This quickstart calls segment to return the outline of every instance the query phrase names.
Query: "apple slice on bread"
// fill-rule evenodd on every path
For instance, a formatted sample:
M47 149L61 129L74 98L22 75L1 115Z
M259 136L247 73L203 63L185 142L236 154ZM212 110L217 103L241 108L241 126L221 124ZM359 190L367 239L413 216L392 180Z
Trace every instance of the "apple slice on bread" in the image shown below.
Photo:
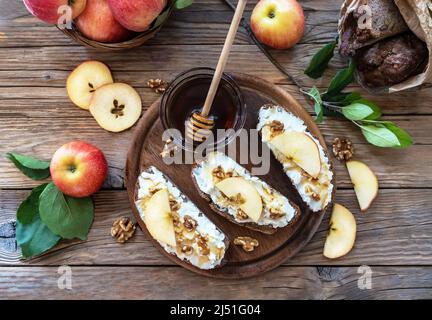
M315 142L310 136L303 132L286 131L281 134L274 137L270 142L277 150L290 159L315 179L318 178L321 171L321 160L319 150L317 145Z
M216 184L216 187L225 195L229 198L239 202L239 208L249 216L255 223L260 220L263 209L263 205L261 197L254 185L243 178L239 177L233 177L231 178L227 178Z
M166 244L174 247L176 246L176 242L173 219L171 215L171 210L169 202L169 194L167 189L162 189L154 194L149 200L146 205L144 211L144 221L149 231L153 238Z
M272 187L257 177L253 176L243 167L231 158L220 152L210 152L203 161L193 166L192 173L193 180L201 196L209 202L212 209L218 214L234 223L262 233L271 234L275 233L278 229L282 228L296 221L300 213L299 208L287 198Z
M273 105L268 104L262 107L259 113L259 120L257 128L260 132L263 141L269 148L272 152L274 156L281 164L283 170L286 174L304 202L312 211L317 212L324 210L332 201L334 186L334 176L332 164L325 149L317 138L309 131L307 126L303 120L281 106Z
M138 180L136 207L145 226L151 237L158 242L166 252L201 269L212 269L223 265L224 257L229 245L229 240L220 229L203 214L188 197L183 194L171 180L155 167L151 167L141 173Z

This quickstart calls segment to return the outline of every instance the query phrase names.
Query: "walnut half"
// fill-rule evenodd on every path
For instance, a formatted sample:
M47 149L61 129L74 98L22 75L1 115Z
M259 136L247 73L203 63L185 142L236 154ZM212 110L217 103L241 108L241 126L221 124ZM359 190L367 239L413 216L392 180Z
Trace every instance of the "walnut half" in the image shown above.
M251 252L255 250L255 248L259 246L259 244L258 240L255 239L250 237L244 236L239 236L234 239L234 244L240 246L242 246L243 250L247 252Z
M125 243L127 241L134 235L136 228L135 224L128 218L126 217L122 217L117 219L113 222L113 224L111 230L111 236L115 238L117 242L121 243Z
M168 87L168 83L164 81L161 79L151 79L147 81L147 86L152 89L153 89L154 92L160 94L164 93Z
M354 153L354 147L351 141L347 138L335 138L333 142L333 153L336 158L340 161L347 161L351 159L353 157Z

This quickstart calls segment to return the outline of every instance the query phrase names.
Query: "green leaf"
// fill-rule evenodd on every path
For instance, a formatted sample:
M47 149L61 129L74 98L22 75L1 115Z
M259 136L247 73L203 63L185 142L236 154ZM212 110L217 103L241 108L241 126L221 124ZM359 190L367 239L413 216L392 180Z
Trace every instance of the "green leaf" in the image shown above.
M24 174L28 177L35 180L42 180L48 178L50 175L50 169L49 171L50 162L46 161L42 161L29 156L26 156L14 153L8 153L7 158Z
M39 212L39 197L48 184L43 184L33 189L29 196L21 203L17 211L17 219L20 223L25 224L29 224L34 221L32 220L34 217L34 211Z
M20 206L17 213L16 240L21 249L23 257L27 258L39 255L55 246L61 238L55 234L41 221L39 213L39 197L47 185L47 183L38 187L34 188L28 198L23 201Z
M353 81L354 77L355 64L353 60L350 60L350 62L348 68L346 68L338 72L332 80L330 84L326 93L326 96L333 96L338 94L345 88Z
M345 97L341 100L342 105L346 106L353 103L354 102L362 99L361 94L357 92L349 92L351 93L347 93Z
M329 43L319 50L313 57L310 62L308 67L304 72L306 75L314 79L320 78L323 74L327 67L329 62L334 55L334 51L336 47L337 43L337 38L335 40Z
M88 233L94 217L94 208L93 203L90 197L84 198L73 198L65 195L56 187L54 183L50 183L45 189L41 195L40 198L39 208L41 219L48 227L53 232L59 235L63 238L68 239L78 238L82 240L86 240Z
M414 142L412 138L408 132L398 126L394 123L389 121L380 121L381 124L391 131L396 135L398 139L400 144L398 148L405 148L409 147L414 144ZM376 121L371 120L367 120L364 122L368 122L373 123Z
M365 99L357 100L351 104L342 108L342 112L344 116L348 119L353 121L357 121L367 119L372 119L370 120L378 119L381 115L381 111L379 107L373 103Z
M314 120L318 123L322 123L323 119L323 102L321 98L321 95L317 87L314 86L308 93L308 94L314 101L314 108L316 115L316 119Z
M176 0L175 3L175 8L178 9L183 9L188 7L193 4L193 0Z
M413 141L410 135L406 131L399 127L395 124L391 122L386 121L380 122L378 121L366 120L361 123L367 123L366 125L364 124L360 125L363 134L368 142L374 145L379 147L396 148L406 148L412 145Z
M156 18L151 27L150 30L153 30L157 28L161 25L167 20L171 13L174 7L174 2L171 3L171 4L167 6L163 12Z
M373 110L373 113L366 118L364 119L369 120L375 120L379 119L382 115L381 108L373 102L369 100L362 98L361 99L355 100L354 103L358 103L366 105Z

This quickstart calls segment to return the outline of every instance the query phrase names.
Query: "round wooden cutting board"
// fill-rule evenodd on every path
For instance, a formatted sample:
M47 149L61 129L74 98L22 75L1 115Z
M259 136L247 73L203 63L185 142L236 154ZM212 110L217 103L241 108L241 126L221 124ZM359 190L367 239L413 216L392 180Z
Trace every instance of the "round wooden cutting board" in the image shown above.
M176 263L190 270L203 275L220 278L244 278L259 275L276 267L299 252L308 242L314 234L322 221L325 211L315 213L307 208L283 171L280 163L272 155L270 171L267 175L260 177L300 207L301 213L298 219L290 225L279 230L274 235L266 235L234 224L212 211L207 201L200 196L195 188L191 175L191 165L166 165L160 155L164 145L162 138L163 126L159 119L159 113L160 99L152 105L141 119L136 127L127 158L126 169L126 184L131 205L135 216L141 228L151 241L163 254ZM135 206L137 179L141 172L150 166L155 166L171 179L178 187L186 195L220 228L231 241L223 266L213 270L202 270L191 265L166 252L150 235ZM280 105L297 116L304 120L309 130L320 142L326 151L326 144L318 128L313 120L301 105L289 94L282 89L264 80L251 76L237 73L230 74L241 88L247 107L246 129L256 129L259 109L265 104L272 103ZM259 246L253 253L245 253L241 247L235 246L232 242L237 236L249 236L259 241ZM250 171L251 166L244 166Z

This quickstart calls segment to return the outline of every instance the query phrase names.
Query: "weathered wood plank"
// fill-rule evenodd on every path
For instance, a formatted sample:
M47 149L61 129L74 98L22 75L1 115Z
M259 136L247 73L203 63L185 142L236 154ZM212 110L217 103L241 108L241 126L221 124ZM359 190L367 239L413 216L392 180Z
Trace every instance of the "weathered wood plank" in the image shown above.
M221 2L219 10L213 10L211 15L206 14L201 11L193 11L193 7L187 10L174 12L169 21L157 35L154 39L150 40L145 46L160 44L177 44L181 45L188 44L222 44L225 39L233 13L229 10ZM54 46L79 46L53 26L39 22L34 18L29 15L25 16L2 23L2 31L3 35L0 47L31 47ZM306 25L306 31L301 43L325 43L335 36L337 28L337 11L319 12L306 10L305 14L307 21L317 21L317 23ZM235 41L236 44L250 44L252 42L244 28L240 28ZM243 16L249 22L250 11Z
M22 267L18 268L0 267L0 283L1 299L150 299L285 299L413 299L432 298L432 267L372 267L372 290L360 290L358 283L362 274L357 267L327 268L323 270L312 267L282 267L256 278L243 280L223 280L200 277L178 267L166 268L142 267L72 267L72 290L59 290L58 283L60 275L57 267Z
M355 214L358 226L357 240L354 249L346 256L337 260L328 260L321 255L327 232L329 213L310 243L293 259L285 263L289 265L360 265L364 264L375 265L432 265L432 204L430 200L432 193L432 189L397 190L381 190L378 198L371 209L365 214L360 213L353 190L339 190L336 201L346 206ZM131 208L125 191L103 191L95 196L96 213L94 222L87 242L70 242L62 245L44 256L27 261L19 261L19 253L0 248L0 264L5 265L124 265L168 265L172 263L158 252L140 231L126 245L119 245L110 237L110 227L115 218L121 216L131 216ZM14 219L17 206L29 192L24 190L0 190L0 224Z
M110 167L108 180L105 185L106 188L123 188L123 174L126 156L133 130L118 134L107 132L100 128L94 120L89 118L63 118L59 119L43 118L2 118L0 133L4 142L0 145L0 154L15 152L32 155L42 159L49 159L56 150L64 143L78 139L85 140L98 146L104 151ZM429 151L431 139L428 135L430 116L422 118L418 117L411 117L405 120L400 120L396 117L397 122L413 134L414 138L418 144L408 150L382 149L366 144L358 130L352 125L340 120L328 120L322 128L327 142L330 146L334 136L346 136L352 139L355 143L358 160L362 160L369 164L377 173L382 187L430 187L432 180L432 173L429 169L432 162L432 155ZM38 184L24 177L4 156L0 161L0 188L28 188ZM335 161L339 187L352 187L344 165L337 161ZM61 112L61 108L76 108L71 106L58 106L57 112ZM80 110L84 114L86 111Z
M6 101L0 108L0 114L9 113L19 109L20 105L35 103L35 109L45 110L50 107L49 99L56 99L57 103L62 105L69 102L64 88L66 79L71 70L82 61L90 59L98 59L107 63L113 70L116 80L126 82L138 88L145 88L147 80L151 78L160 78L170 81L181 71L191 67L214 65L220 52L220 46L216 45L200 46L193 45L173 46L153 46L151 50L143 48L126 52L119 55L108 53L96 53L79 47L66 49L59 47L30 48L22 49L12 48L0 51L0 100ZM303 102L304 98L298 91L259 51L254 45L239 45L234 48L227 70L255 74L277 84L281 84ZM409 92L386 96L375 96L365 95L383 107L385 112L389 114L432 114L432 108L429 102L431 98L432 89L426 88L415 93ZM344 64L337 58L322 80L313 81L304 76L303 72L312 54L318 49L318 45L299 45L309 52L305 55L297 46L293 51L285 53L277 53L279 59L286 67L306 88L316 85L323 90L335 72L335 68L340 68ZM142 93L145 104L149 105L157 96L145 89ZM361 90L356 86L352 85L352 90ZM34 86L38 90L30 90Z
M68 98L65 87L66 79L70 71L38 71L29 72L23 71L0 71L0 118L5 116L20 117L48 117L52 118L65 117L91 117L89 113L74 107ZM403 93L386 96L372 96L367 94L363 95L378 104L382 109L385 115L432 115L432 106L429 102L429 91L423 90L417 96L410 93ZM170 82L180 71L144 72L115 72L116 80L128 83L135 87L141 95L144 106L150 106L160 96L146 87L146 83L150 78L160 78ZM285 82L279 85L295 97L312 114L314 110L304 95L300 93L297 86ZM280 81L280 75L275 77L265 78L274 83ZM35 88L36 84L41 85ZM320 89L324 91L325 87Z

